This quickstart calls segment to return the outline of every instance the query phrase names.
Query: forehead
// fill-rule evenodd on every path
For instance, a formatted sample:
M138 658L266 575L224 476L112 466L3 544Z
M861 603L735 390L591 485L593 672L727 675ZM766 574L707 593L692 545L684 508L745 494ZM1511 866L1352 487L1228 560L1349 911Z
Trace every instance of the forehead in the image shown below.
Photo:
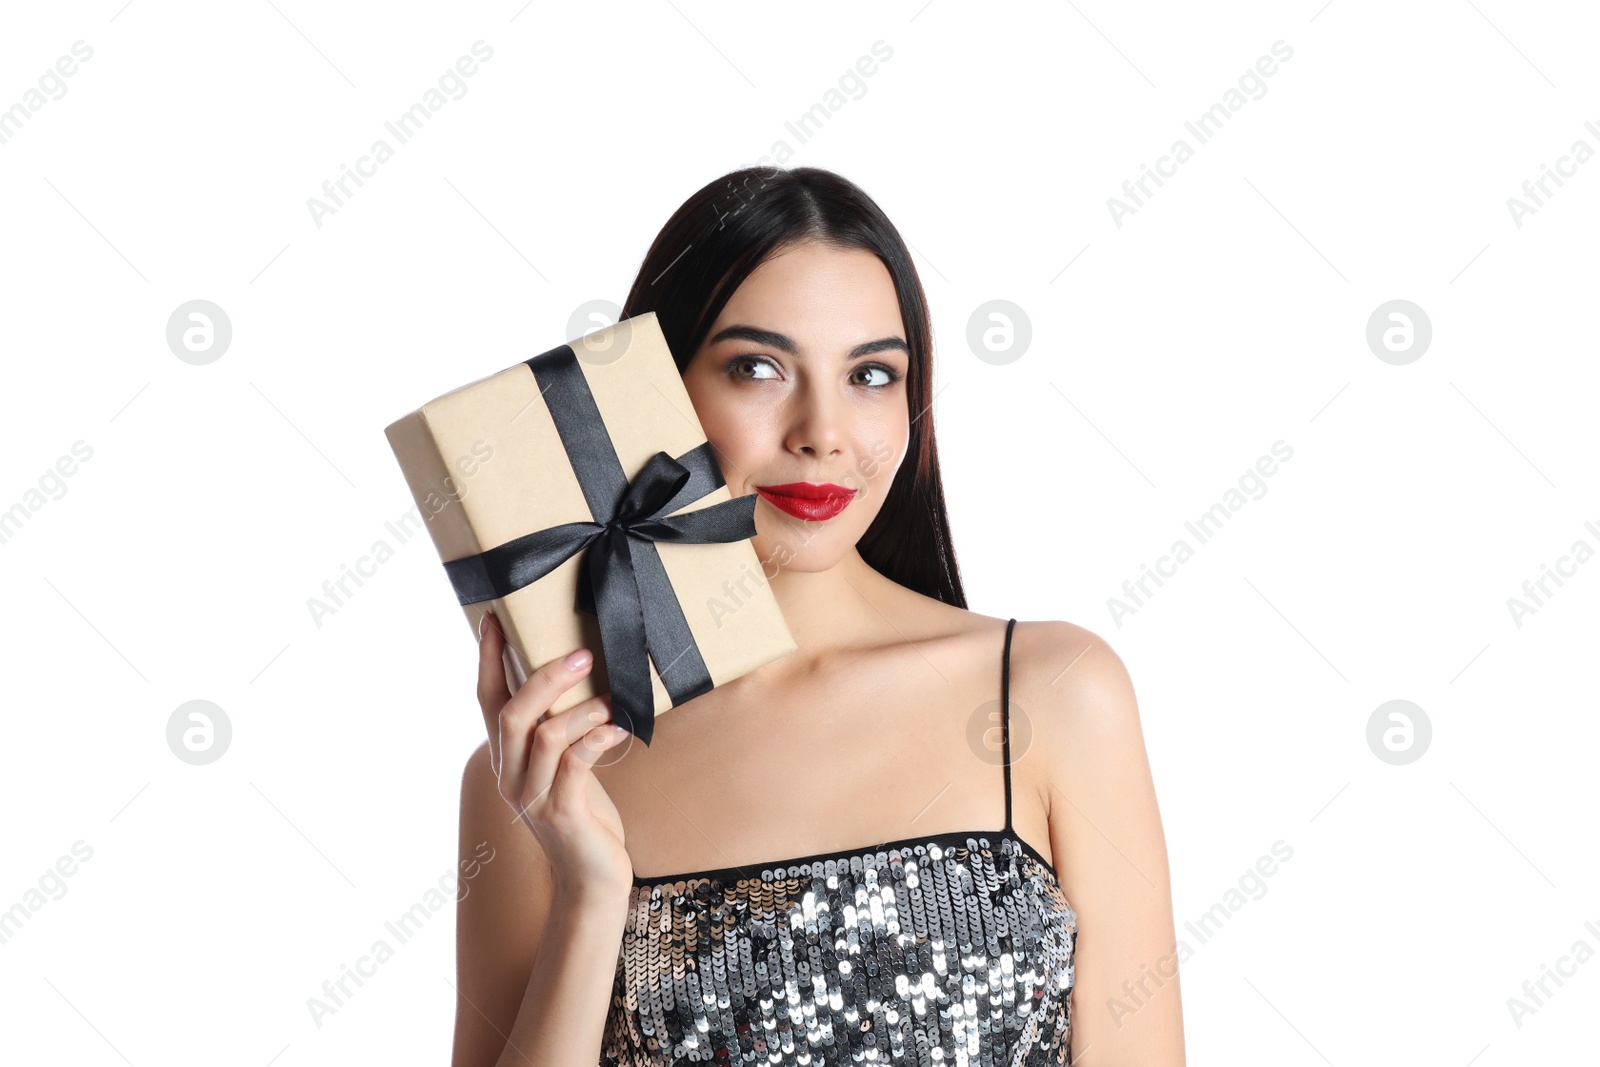
M802 350L844 348L866 340L890 336L905 337L897 295L889 272L874 253L859 249L841 249L810 242L783 251L764 262L740 285L718 317L711 332L732 324L751 325L782 332L795 339Z

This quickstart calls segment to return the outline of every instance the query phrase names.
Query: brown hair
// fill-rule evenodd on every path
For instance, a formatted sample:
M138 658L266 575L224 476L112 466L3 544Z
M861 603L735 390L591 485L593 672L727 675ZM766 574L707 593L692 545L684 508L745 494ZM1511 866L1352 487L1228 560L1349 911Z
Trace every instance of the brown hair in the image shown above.
M699 189L678 208L657 235L645 257L622 310L624 319L653 310L682 373L737 287L767 258L789 245L808 240L873 252L885 266L896 289L910 355L906 386L911 418L907 454L878 515L856 546L871 567L905 587L958 607L967 607L951 540L936 450L932 414L932 335L927 299L901 236L877 204L860 187L832 172L811 166L790 169L754 167L731 172Z

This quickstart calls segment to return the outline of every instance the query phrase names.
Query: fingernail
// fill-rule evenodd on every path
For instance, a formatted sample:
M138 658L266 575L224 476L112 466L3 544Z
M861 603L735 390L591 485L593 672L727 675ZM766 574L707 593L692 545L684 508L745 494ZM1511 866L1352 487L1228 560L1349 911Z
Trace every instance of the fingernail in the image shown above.
M486 611L481 615L478 630L478 635L481 643L483 639L486 631L487 621L490 613Z
M628 731L622 726L613 724L608 728L612 736L619 738L628 733Z
M581 649L568 655L563 662L570 670L580 670L588 666L592 661L593 657L591 652L586 649Z

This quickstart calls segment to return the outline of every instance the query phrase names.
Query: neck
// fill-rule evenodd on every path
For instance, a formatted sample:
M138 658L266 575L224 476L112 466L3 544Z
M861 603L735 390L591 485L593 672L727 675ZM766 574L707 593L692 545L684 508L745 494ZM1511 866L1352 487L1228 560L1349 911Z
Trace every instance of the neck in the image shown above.
M768 581L802 658L810 658L855 645L880 633L892 610L893 593L901 587L872 568L854 547L833 566L821 571L782 570Z

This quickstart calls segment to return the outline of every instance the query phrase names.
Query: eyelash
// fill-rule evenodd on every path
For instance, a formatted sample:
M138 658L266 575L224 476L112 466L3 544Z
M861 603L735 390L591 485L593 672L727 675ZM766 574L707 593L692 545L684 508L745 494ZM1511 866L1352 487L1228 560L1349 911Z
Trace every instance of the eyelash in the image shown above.
M886 389L901 381L903 375L893 367L883 363L868 363L854 367L855 371L870 369L882 370L888 376L888 381L878 385L866 385L867 389ZM776 364L765 356L741 355L732 358L725 366L725 371L729 377L738 380L742 377L735 373L735 368L745 363L764 363L777 369Z

